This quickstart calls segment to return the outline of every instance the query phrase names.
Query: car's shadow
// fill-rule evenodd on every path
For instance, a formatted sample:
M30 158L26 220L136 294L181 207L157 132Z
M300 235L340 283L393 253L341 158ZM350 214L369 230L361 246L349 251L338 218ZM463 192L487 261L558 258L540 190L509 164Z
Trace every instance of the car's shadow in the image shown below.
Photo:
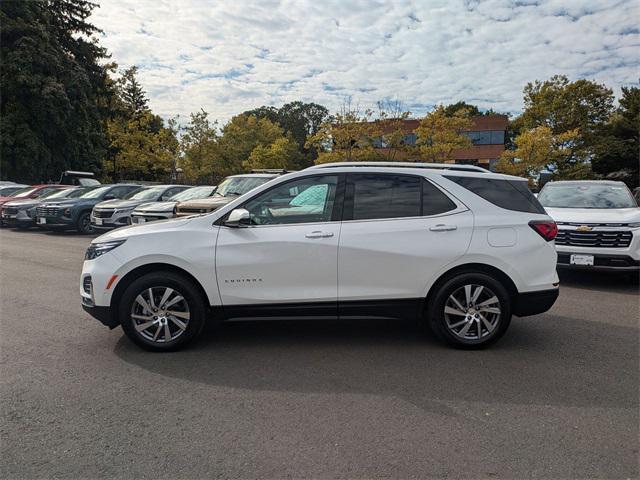
M621 293L627 293L638 294L640 274L638 272L634 273L606 272L583 270L558 269L561 287L566 286L583 289Z
M465 351L452 349L435 342L430 335L424 335L411 323L381 320L304 322L282 321L230 323L205 330L204 338L187 350L165 354L154 354L140 350L123 337L116 343L115 352L123 360L151 372L188 381L248 390L389 395L400 397L423 409L449 415L459 415L446 402L453 401L539 405L606 406L629 408L637 406L638 371L634 366L638 348L637 331L628 327L607 325L607 332L601 332L603 324L550 315L527 319L514 319L510 330L500 343L485 351ZM588 363L606 359L601 368L586 368Z

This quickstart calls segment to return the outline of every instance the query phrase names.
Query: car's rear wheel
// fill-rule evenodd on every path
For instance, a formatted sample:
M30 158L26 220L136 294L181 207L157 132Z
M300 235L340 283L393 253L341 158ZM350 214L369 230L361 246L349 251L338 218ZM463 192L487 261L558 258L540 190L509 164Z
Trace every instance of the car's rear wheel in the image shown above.
M119 317L124 333L136 344L146 349L156 351L167 351L179 349L195 339L203 329L206 317L206 308L204 300L198 288L190 279L172 272L154 272L138 278L128 286L121 299L119 307Z
M76 226L77 231L82 234L91 234L95 232L95 230L91 224L90 217L90 212L84 212L80 214L80 215L77 221Z
M459 348L475 349L487 347L504 335L511 321L511 308L509 295L507 290L501 282L484 273L461 273L445 281L438 289L427 308L427 321L433 332L439 339Z

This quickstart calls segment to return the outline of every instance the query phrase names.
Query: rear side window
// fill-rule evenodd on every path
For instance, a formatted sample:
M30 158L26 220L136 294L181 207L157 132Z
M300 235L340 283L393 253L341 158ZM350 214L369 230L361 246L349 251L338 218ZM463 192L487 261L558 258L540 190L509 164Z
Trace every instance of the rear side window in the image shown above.
M352 174L347 177L347 188L345 202L345 220L357 220L414 217L426 215L433 215L455 209L456 205L443 193L433 185L421 177L408 175L370 174Z
M526 181L507 180L470 177L444 176L448 179L460 185L493 204L502 208L514 211L541 214L546 213L542 206L528 188Z

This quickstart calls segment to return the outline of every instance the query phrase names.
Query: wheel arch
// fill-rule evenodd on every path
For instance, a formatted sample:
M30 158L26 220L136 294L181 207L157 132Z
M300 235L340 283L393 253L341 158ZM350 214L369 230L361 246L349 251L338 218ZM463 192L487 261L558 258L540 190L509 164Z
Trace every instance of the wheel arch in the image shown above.
M169 263L156 262L142 265L131 270L118 281L110 300L110 308L112 315L116 316L117 323L121 323L118 317L118 306L123 295L127 288L133 281L142 276L150 273L162 271L168 271L188 278L196 286L206 305L209 305L209 301L208 296L204 288L197 278L185 269Z
M441 286L452 277L464 273L483 273L492 276L502 283L509 293L511 304L513 305L518 295L518 290L515 283L508 274L494 266L482 263L469 263L458 265L443 273L432 285L429 290L425 299L423 311L428 308L432 300Z

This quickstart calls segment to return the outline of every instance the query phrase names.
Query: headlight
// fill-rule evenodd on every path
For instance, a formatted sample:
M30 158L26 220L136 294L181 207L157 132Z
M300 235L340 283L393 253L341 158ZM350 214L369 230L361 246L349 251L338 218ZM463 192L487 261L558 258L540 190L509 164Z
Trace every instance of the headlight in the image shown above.
M113 240L115 241L110 241L90 244L85 254L85 260L91 260L96 258L114 249L123 244L126 240Z
M633 222L635 223L630 223L629 226L631 228L636 228L640 227L640 222Z
M119 213L129 213L133 211L134 209L134 207L129 207L131 208L124 208L116 209L116 212Z

